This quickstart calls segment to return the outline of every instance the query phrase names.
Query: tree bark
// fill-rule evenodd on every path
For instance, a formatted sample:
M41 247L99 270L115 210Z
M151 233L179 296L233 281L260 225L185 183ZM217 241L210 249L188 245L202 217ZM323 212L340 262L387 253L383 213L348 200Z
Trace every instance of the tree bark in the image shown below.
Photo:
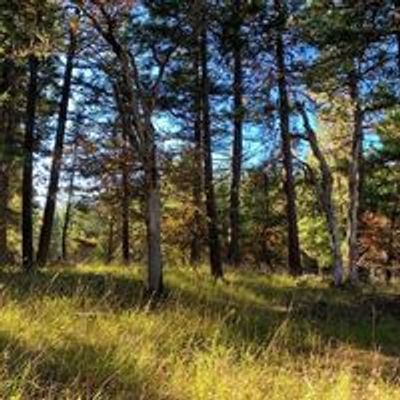
M395 27L398 29L400 25L399 21L400 15L400 0L394 0L395 21ZM397 60L398 74L400 71L400 32L397 32L396 34L397 50Z
M194 130L194 159L193 182L193 187L192 192L194 209L191 244L190 261L192 265L198 265L201 259L201 215L202 203L203 181L203 171L202 154L203 150L201 120L202 107L201 106L201 81L199 71L200 60L198 43L196 43L196 51L194 57L194 71L195 75L194 96L194 111L195 115Z
M145 182L144 187L146 211L147 251L147 288L150 296L158 296L162 294L163 290L163 275L161 245L161 221L160 192L156 151L155 134L151 119L151 112L147 107L143 107L145 111L144 115L140 115L138 101L136 94L133 90L135 86L135 80L132 76L133 72L129 66L128 55L114 37L110 41L116 55L120 62L122 71L122 79L120 83L115 86L117 106L119 110L123 126L123 130L127 135L132 145L138 152L143 164L144 170L144 178Z
M320 201L326 217L330 239L331 250L334 263L334 281L336 286L340 286L343 282L343 262L341 250L341 242L340 233L337 221L337 215L334 201L332 197L333 189L333 179L330 167L326 159L319 146L317 136L309 121L308 117L304 109L301 105L299 109L302 116L307 134L307 137L312 151L319 164L322 179L320 191Z
M265 201L263 209L264 209L262 225L259 236L260 246L261 253L259 259L259 263L267 265L272 272L273 268L271 257L271 252L267 243L266 239L266 235L267 231L270 226L270 207L271 209L269 194L269 179L267 171L262 171L261 182L261 188L265 196Z
M359 216L360 194L360 168L362 160L363 147L362 112L359 101L359 94L357 78L355 72L350 73L349 82L350 93L353 104L353 121L352 144L349 169L349 195L348 226L347 241L348 239L348 267L351 283L358 283L357 263L358 259L358 224Z
M397 225L398 207L398 202L396 201L393 205L392 212L391 210L390 225L390 231L388 245L388 249L387 253L388 255L387 260L387 264L389 268L392 266L393 262L395 262L397 257L396 256L395 237ZM400 186L398 185L397 185L397 189Z
M106 263L109 264L112 262L114 253L114 221L112 217L111 217L109 221L108 238L107 244L107 248Z
M116 47L115 53L120 61L123 72L122 82L115 85L115 92L117 105L121 118L123 126L123 130L126 134L132 145L139 153L144 167L144 178L145 182L144 187L146 211L147 251L147 288L150 296L158 296L162 294L163 290L163 275L161 245L161 220L160 193L158 170L156 152L155 134L153 126L151 122L151 116L149 112L139 120L139 115L133 111L138 106L134 104L135 100L135 95L131 90L134 86L129 66L126 55L121 47Z
M37 257L37 262L39 266L44 266L47 261L55 212L57 195L59 187L59 180L62 162L65 131L70 95L73 64L76 48L76 39L75 34L71 29L70 34L70 42L68 52L61 99L58 119L58 123L52 161L48 190L40 235Z
M8 169L5 163L1 162L0 165L0 229L0 266L8 265L8 253L9 255L8 246L8 212L9 190L9 178Z
M120 117L122 128L122 140L123 144L122 149L122 158L121 162L122 180L121 214L122 226L121 232L122 244L122 256L124 264L128 265L130 261L130 217L129 208L130 204L129 171L129 167L128 160L129 162L128 139L135 133L131 132L133 128L128 117L129 109L127 106L128 96L124 97L123 82L114 82L113 87L116 104Z
M208 56L207 51L207 34L205 21L203 23L201 37L201 82L202 104L202 122L203 144L204 176L204 184L206 200L206 209L208 225L208 235L209 249L211 273L214 278L223 278L223 270L221 256L220 243L218 225L218 215L216 206L213 177L213 169L212 150L210 126L209 103L209 84L207 60Z
M286 209L288 228L288 263L289 271L294 275L300 275L302 270L297 219L296 196L295 185L293 171L293 158L291 150L291 137L289 119L290 112L286 76L285 53L282 30L284 29L285 20L281 2L276 0L275 7L282 20L282 27L277 31L276 38L276 59L278 74L279 108L280 125L282 144L283 162L285 174L284 189L287 201Z
M11 262L9 250L8 236L9 214L10 186L10 176L14 153L13 142L13 135L15 134L16 122L15 106L14 101L15 92L14 81L16 78L14 73L15 69L14 63L9 60L5 60L2 64L2 68L0 80L0 93L6 93L11 97L6 99L0 107L0 266L6 265Z
M67 262L68 256L68 236L72 213L74 187L76 171L78 143L76 138L73 147L73 153L72 157L73 157L68 188L68 195L66 208L63 227L62 230L62 259Z
M29 59L29 81L27 97L26 120L23 154L23 172L22 195L22 262L24 271L29 271L33 269L34 258L33 241L33 178L33 164L34 142L36 113L37 91L38 69L38 60L33 54Z
M161 228L160 224L161 216L160 193L159 180L156 153L156 148L153 130L148 137L146 149L144 156L145 184L146 206L146 220L147 234L148 256L148 273L147 282L150 295L155 296L160 295L163 291L162 257L161 252ZM149 126L151 130L153 129Z
M8 216L9 212L8 208L9 204L9 175L10 171L9 162L7 154L7 146L8 124L9 117L7 111L4 107L1 107L0 112L1 112L0 119L0 193L0 266L7 265L9 261L8 258L9 254L8 243Z
M235 39L233 45L234 79L233 85L234 99L234 132L232 154L232 177L230 191L230 229L229 260L231 264L238 266L241 260L240 247L240 188L241 178L243 137L242 139L243 111L243 107L242 94L243 90L242 75L242 48L240 32L240 24L241 0L235 0L234 4L236 20L236 25Z
M122 195L121 206L122 228L122 249L123 261L126 266L130 263L130 214L129 210L130 204L129 170L129 154L127 146L127 138L125 134L123 134L123 149L122 172Z

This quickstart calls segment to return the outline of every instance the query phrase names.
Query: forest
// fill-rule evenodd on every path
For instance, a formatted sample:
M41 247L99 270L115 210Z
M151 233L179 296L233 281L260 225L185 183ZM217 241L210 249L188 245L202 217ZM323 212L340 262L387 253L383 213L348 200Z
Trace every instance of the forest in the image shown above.
M400 399L400 0L0 0L0 399L30 399L258 400Z

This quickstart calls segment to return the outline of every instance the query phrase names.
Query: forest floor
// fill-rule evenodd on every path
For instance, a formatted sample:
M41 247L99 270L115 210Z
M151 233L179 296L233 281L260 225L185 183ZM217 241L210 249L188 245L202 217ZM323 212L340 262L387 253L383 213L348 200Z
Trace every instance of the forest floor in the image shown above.
M189 269L170 269L165 272L168 295L163 301L151 306L143 300L140 268L93 266L82 266L73 268L53 268L29 275L11 270L0 270L0 399L146 399L263 400L286 399L345 400L400 399L400 306L396 307L396 285L389 288L333 289L319 277L295 279L280 275L267 276L249 272L227 273L228 283L214 283L208 276L208 271L195 272Z

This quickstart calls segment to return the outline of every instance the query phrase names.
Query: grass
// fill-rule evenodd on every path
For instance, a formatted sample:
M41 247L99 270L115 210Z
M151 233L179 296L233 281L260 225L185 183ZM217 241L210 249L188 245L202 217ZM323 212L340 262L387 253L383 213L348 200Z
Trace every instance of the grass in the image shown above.
M28 276L12 270L0 270L0 348L0 399L202 399L206 400L323 399L391 400L400 399L399 363L400 347L400 313L381 302L390 294L383 289L368 288L356 291L331 289L327 283L317 278L295 280L286 276L264 276L249 272L228 273L228 283L214 283L205 271L196 273L188 269L171 269L166 272L167 298L161 303L150 306L142 295L140 268L92 266L81 266L73 269L50 269Z

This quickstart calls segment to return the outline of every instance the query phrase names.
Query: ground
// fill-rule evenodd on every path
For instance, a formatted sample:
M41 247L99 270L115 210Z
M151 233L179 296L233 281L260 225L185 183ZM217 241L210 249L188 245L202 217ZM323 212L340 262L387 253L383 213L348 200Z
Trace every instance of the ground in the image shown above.
M399 288L366 288L355 290L330 288L329 283L315 277L296 279L280 275L267 276L251 272L232 272L227 274L227 283L214 283L208 276L208 270L194 271L188 268L169 268L166 272L167 297L156 304L149 304L143 295L140 268L97 266L92 265L69 268L52 268L28 276L12 269L0 271L1 292L0 297L0 399L202 399L207 400L322 399L347 400L400 399L399 361L400 347L400 308L395 307L396 298L392 293Z

